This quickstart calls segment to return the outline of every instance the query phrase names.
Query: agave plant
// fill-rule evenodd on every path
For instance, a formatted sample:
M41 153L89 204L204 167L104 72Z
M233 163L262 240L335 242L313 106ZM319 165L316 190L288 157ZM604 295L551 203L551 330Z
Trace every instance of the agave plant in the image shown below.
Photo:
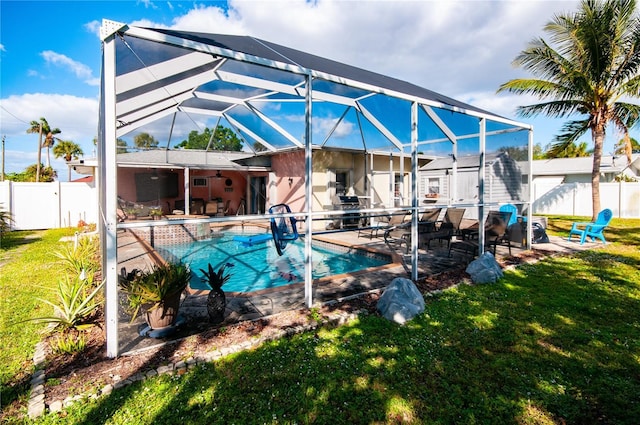
M67 277L63 280L59 281L57 295L58 299L57 303L42 299L39 300L53 307L54 311L53 315L28 319L30 321L50 324L53 330L61 328L63 331L69 329L74 328L80 331L93 325L85 322L101 304L101 300L99 296L103 287L104 281L94 289L92 279L82 279L78 277L71 278Z
M144 307L150 310L160 307L164 300L181 293L187 286L191 277L191 271L187 265L180 263L173 263L169 262L161 265L155 265L148 271L143 271L136 269L129 273L123 270L121 274L119 283L120 287L126 294L128 298L129 306L132 312L132 322L137 316L140 308Z
M79 275L84 271L87 275L92 275L101 269L99 250L99 241L97 237L80 237L76 244L66 244L53 254L60 259L65 270L72 274Z

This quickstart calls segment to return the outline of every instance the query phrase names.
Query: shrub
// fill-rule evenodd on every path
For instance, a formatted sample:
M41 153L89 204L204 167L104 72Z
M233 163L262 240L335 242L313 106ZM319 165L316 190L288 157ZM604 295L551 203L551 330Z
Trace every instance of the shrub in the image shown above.
M12 221L13 221L11 214L2 207L0 205L0 242L5 232L10 231L10 226Z

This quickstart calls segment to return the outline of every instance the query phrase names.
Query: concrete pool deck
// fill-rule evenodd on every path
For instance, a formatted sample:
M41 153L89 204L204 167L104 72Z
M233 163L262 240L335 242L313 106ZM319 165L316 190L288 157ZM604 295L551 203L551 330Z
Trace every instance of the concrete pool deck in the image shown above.
M357 230L337 232L314 236L314 239L322 240L340 245L377 251L395 255L396 262L385 266L360 272L342 274L322 279L313 284L313 299L315 304L320 304L383 289L396 277L408 277L408 266L402 264L400 255L396 252L391 252L382 237L375 238L362 237ZM179 326L175 332L165 338L152 338L140 335L139 331L144 328L144 321L141 317L131 324L128 316L121 311L119 319L119 329L120 351L125 354L136 352L157 346L169 340L174 340L199 333L215 325L209 323L206 307L207 291L197 291L189 290L184 299L179 312L185 326ZM285 311L306 308L303 283L295 283L284 287L243 294L227 294L227 309L224 322L215 326L223 326L237 322L262 318ZM144 269L163 259L147 244L129 231L118 231L118 270L124 267L128 271L137 268ZM450 258L446 246L434 246L429 251L419 250L419 275L421 279L453 268L464 266L460 258ZM585 243L584 245L558 237L550 237L550 243L534 245L533 248L554 253L568 253L603 246L599 243ZM497 257L502 257L508 254L507 247L498 246ZM524 250L519 247L512 247L512 254L516 255Z

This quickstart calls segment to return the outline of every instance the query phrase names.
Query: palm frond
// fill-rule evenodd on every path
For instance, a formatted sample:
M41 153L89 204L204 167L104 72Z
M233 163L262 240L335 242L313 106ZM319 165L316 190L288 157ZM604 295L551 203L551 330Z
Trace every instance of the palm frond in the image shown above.
M576 141L590 129L590 119L586 119L582 120L575 120L565 123L561 129L561 133L554 138L555 144L554 142L548 152L563 151L567 149L568 145L575 143Z
M613 105L612 112L612 118L619 129L624 131L630 129L640 123L640 105L623 102L618 102Z
M583 105L582 103L575 101L565 101L557 100L559 101L554 101L524 106L517 107L517 115L524 117L529 117L536 116L540 114L543 114L549 117L556 118L572 114L577 112L581 112Z

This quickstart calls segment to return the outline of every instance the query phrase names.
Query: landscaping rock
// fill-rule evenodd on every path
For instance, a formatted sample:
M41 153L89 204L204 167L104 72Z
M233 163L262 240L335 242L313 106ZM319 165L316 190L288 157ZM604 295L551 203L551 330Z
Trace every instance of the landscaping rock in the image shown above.
M503 276L502 270L492 253L487 251L467 266L466 271L471 277L472 281L475 283L494 283Z
M416 286L411 280L404 278L395 278L380 297L377 304L377 310L387 319L395 322L399 324L403 324L417 315L424 311L425 305L424 298Z

